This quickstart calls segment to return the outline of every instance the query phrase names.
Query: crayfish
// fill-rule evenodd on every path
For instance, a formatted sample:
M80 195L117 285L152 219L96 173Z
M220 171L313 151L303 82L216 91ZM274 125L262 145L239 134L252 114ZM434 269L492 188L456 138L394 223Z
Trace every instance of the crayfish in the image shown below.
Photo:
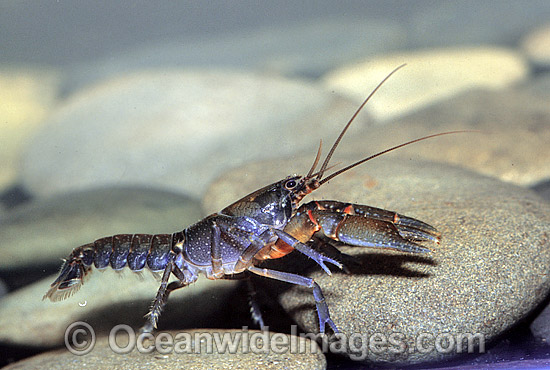
M251 273L311 288L315 299L321 333L325 332L326 323L337 333L337 327L332 320L320 286L313 279L295 274L258 267L263 260L280 258L296 250L312 259L330 275L326 262L341 268L342 264L306 244L328 238L352 246L389 248L405 252L422 253L431 251L420 244L424 242L439 243L441 235L435 228L421 221L388 210L337 201L313 201L300 205L304 197L340 174L378 156L406 145L433 137L457 132L445 132L420 138L391 148L356 162L325 177L331 157L348 128L371 97L400 66L388 75L369 95L350 119L331 148L319 170L315 171L321 155L321 144L312 167L305 176L290 176L260 189L181 231L170 234L123 234L105 237L74 249L62 265L60 274L44 297L53 301L65 299L81 287L84 276L89 274L93 266L98 269L110 268L117 270L127 267L135 272L147 269L162 274L160 286L150 309L144 331L152 331L171 292L195 282L201 273L210 279L227 279L239 274ZM263 327L263 321L257 305L252 305L252 317ZM168 283L172 274L177 280Z

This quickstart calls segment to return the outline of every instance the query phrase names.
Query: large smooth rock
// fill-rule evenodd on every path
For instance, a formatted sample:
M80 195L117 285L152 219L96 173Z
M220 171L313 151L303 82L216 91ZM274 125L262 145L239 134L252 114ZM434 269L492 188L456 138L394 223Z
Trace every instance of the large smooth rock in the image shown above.
M550 253L548 234L550 223L550 206L530 190L451 166L400 157L396 158L379 158L334 179L314 193L309 199L329 199L370 205L387 209L428 222L443 234L441 245L428 245L433 253L419 255L364 248L340 247L341 251L354 255L361 265L350 265L351 274L336 272L330 277L317 266L311 266L311 261L295 252L269 265L275 269L290 271L315 278L323 290L334 321L342 333L358 341L351 345L347 342L341 344L351 358L369 361L405 364L446 359L458 353L456 343L447 348L445 339L456 340L461 335L480 335L486 345L526 316L545 296L550 286ZM203 201L207 210L217 209L255 189L283 177L296 168L307 168L312 159L294 160L256 163L227 173L211 186ZM279 289L286 289L279 297L279 302L307 332L317 332L319 326L312 293L306 288L276 284ZM376 347L378 335L385 339L386 346ZM399 341L397 345L389 342L391 335L398 335ZM334 159L344 164L350 163L354 158ZM374 351L368 347L370 337L374 334Z
M61 263L61 258L67 257L75 247L92 242L103 236L128 233L148 233L155 234L177 232L202 218L202 212L197 202L179 194L158 190L139 188L126 188L122 187L97 189L84 192L78 192L61 195L33 202L15 209L8 214L0 225L0 251L3 257L0 263L0 270L49 265Z
M335 133L340 126L324 120L315 124L316 135L296 135L313 130L302 126L304 117L318 114L322 111L328 112L344 100L317 86L303 82L270 76L217 70L158 71L121 77L83 91L70 99L52 115L30 143L21 167L21 180L30 191L41 196L105 185L120 185L137 184L179 190L199 197L205 186L222 171L254 158L271 158L306 148L315 148L318 144L319 133Z
M536 65L541 68L548 69L550 66L550 24L547 24L534 30L524 38L521 45L528 58Z
M527 77L529 70L526 60L518 53L512 50L493 47L476 47L474 48L454 48L414 51L381 56L345 66L331 72L324 77L324 83L328 88L354 99L359 103L363 101L370 91L392 70L398 66L407 63L406 67L394 75L367 105L366 110L379 120L384 121L398 117L467 90L478 88L496 89L511 85Z
M1 129L0 142L0 191L16 181L18 166L21 154L27 142L37 129L42 121L53 108L57 96L60 76L51 69L36 70L36 68L24 67L18 68L8 67L0 65L0 116Z
M103 334L107 335L114 326L121 324L131 325L136 330L145 323L144 315L148 313L152 301L161 283L148 272L137 275L126 269L118 273L110 269L100 272L94 269L79 291L69 298L56 302L41 299L57 275L49 276L38 282L4 296L0 303L0 343L30 347L52 347L64 344L64 332L70 324L79 321L85 321L93 327L97 335ZM225 302L232 295L237 281L213 281L202 278L195 283L172 293L159 321L159 328L170 327L182 327L195 328L222 321L215 319L223 313Z
M44 353L8 366L4 369L43 369L47 368L80 369L87 367L100 370L117 368L134 369L254 369L260 367L264 369L326 369L326 360L316 343L306 339L279 333L269 333L265 335L258 331L243 332L235 330L225 330L200 329L179 332L170 331L157 334L155 341L148 339L143 342L144 353L135 348L130 353L124 354L116 353L111 346L107 337L98 338L90 353L80 356L76 356L65 349ZM224 349L216 344L216 338L223 340L227 339L227 343L235 344L235 349ZM117 346L122 347L128 345L128 336L124 333L117 337ZM296 343L296 350L292 351L291 343ZM267 338L266 348L261 342ZM242 338L247 335L249 342ZM149 348L153 350L146 354ZM154 350L159 347L160 351Z
M340 151L359 158L423 136L447 131L464 130L479 130L479 133L464 133L431 139L399 150L398 155L414 158L418 156L434 161L451 163L493 176L505 181L523 185L531 185L550 178L550 106L546 95L534 92L530 87L522 88L504 89L497 91L478 90L467 92L411 114L386 125L373 125L355 130L362 130L362 135L351 135L343 140Z

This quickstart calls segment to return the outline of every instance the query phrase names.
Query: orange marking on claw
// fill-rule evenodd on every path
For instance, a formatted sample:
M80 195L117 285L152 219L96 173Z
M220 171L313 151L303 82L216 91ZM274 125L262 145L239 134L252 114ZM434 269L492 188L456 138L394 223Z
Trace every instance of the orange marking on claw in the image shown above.
M339 229L345 222L348 216L346 215L348 214L344 214L341 221L339 222L338 223L334 230L335 231L331 234L331 238L332 238L335 240L339 241L338 235L339 233Z
M316 225L317 225L317 223L315 219L312 214L312 211L310 210L308 210L307 213L310 220L310 221Z
M393 222L394 224L399 222L400 219L397 213L394 214L394 218Z
M320 226L314 217L311 210L308 210L307 213L310 220L315 226L315 231L321 230L319 229L321 228Z
M355 214L355 212L353 207L351 204L349 205L348 206L344 208L343 213L350 214Z

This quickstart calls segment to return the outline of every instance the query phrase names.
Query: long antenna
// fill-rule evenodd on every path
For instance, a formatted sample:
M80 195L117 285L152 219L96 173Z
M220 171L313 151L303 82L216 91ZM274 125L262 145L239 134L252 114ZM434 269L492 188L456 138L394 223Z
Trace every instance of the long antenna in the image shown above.
M407 64L402 64L396 68L383 79L364 101L355 112L346 125L340 134L331 148L325 159L317 176L317 180L320 181L336 148L339 144L342 138L351 124L366 104L370 99L378 90L393 74L406 65Z
M481 132L476 130L460 130L456 131L452 131L434 134L409 141L385 150L375 154L349 165L344 168L337 171L331 174L325 178L319 181L319 185L323 184L337 176L363 163L389 152L411 144L431 138L445 135L461 133L476 132Z

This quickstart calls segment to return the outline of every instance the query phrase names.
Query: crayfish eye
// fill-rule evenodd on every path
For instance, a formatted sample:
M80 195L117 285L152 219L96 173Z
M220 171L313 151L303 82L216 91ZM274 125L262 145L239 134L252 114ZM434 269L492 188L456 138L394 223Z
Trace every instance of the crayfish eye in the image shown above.
M291 179L286 182L285 185L284 185L287 190L291 190L295 188L297 186L297 182L295 180Z

